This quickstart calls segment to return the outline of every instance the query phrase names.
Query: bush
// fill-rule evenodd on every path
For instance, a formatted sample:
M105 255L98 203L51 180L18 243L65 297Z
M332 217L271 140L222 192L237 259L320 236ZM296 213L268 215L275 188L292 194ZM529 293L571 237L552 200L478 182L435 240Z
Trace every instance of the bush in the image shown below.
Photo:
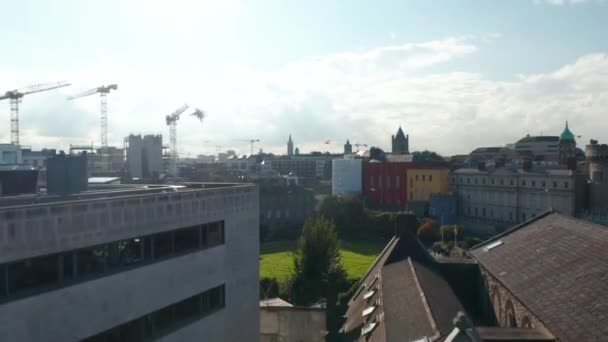
M261 278L259 286L260 294L260 299L265 299L279 297L279 293L280 289L279 287L279 283L276 278Z

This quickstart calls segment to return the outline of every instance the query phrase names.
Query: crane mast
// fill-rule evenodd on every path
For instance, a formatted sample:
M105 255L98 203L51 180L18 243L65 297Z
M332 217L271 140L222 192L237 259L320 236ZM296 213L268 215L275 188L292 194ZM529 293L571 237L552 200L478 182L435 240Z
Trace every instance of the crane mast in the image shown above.
M20 145L19 132L19 104L24 96L27 95L59 88L68 86L72 84L63 81L58 82L38 84L19 89L8 91L3 95L0 95L0 100L7 99L11 100L10 101L11 136L11 144Z
M177 176L177 162L178 158L177 145L177 135L176 126L179 119L180 115L188 109L190 105L184 104L184 105L171 114L166 116L166 122L169 127L170 147L170 162L169 171L173 176Z
M72 100L92 95L98 93L100 94L101 124L101 142L102 150L101 155L102 163L104 170L110 170L109 163L108 145L107 132L107 120L108 116L107 111L107 97L108 93L112 90L117 90L117 84L111 84L107 86L103 85L89 90L77 95L69 97L68 99Z

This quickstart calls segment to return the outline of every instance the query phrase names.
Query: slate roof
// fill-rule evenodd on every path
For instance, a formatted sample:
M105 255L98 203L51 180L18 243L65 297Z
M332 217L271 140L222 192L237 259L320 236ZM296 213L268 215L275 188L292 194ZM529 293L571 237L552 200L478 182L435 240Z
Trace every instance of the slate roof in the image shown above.
M554 212L547 212L474 247L470 252L483 268L494 277L539 319L542 323L559 341L604 341L608 335L608 228ZM487 250L491 244L497 245L498 241L503 243Z
M364 276L359 288L349 303L343 328L344 332L354 332L359 341L385 342L400 341L412 341L428 336L434 341L444 339L453 329L452 320L458 312L464 310L450 286L435 269L433 260L413 234L404 232L401 237L393 238ZM365 337L360 337L360 330L376 321L374 329ZM364 309L375 307L372 313L363 318Z

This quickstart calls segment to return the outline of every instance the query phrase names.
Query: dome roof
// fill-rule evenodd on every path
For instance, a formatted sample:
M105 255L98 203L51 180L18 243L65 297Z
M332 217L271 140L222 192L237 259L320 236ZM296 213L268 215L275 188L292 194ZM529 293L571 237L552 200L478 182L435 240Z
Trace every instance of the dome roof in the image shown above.
M560 140L569 140L574 141L575 139L574 134L569 130L568 126L568 122L566 122L566 125L564 130L561 134L560 136Z

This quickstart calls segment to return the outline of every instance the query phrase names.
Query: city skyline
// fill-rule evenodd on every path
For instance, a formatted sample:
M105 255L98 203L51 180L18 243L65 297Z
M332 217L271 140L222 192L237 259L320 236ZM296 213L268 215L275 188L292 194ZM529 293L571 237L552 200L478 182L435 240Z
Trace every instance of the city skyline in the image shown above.
M99 144L99 100L96 96L69 103L65 97L103 84L118 83L119 90L109 95L109 145L121 146L128 133L161 133L168 141L168 129L163 118L185 102L204 109L208 114L202 124L184 117L178 125L178 144L182 157L217 153L217 147L237 149L238 153L249 153L249 143L241 140L261 139L254 149L284 154L289 133L302 152L317 150L341 151L345 140L390 150L390 137L400 125L411 138L410 150L430 149L446 155L470 152L476 146L497 146L513 143L527 134L559 135L567 119L581 146L593 138L605 141L601 119L608 105L608 43L602 37L602 20L608 13L606 1L520 1L505 3L467 2L384 2L380 6L362 2L316 3L305 6L296 3L270 2L211 1L199 2L181 0L168 7L162 1L120 3L113 0L103 6L64 2L50 4L34 1L13 2L2 17L0 28L9 39L0 49L5 62L0 69L0 92L37 83L67 79L73 86L24 98L21 107L21 143L35 148L52 147L67 149L68 144ZM0 142L10 142L9 103L0 101Z

